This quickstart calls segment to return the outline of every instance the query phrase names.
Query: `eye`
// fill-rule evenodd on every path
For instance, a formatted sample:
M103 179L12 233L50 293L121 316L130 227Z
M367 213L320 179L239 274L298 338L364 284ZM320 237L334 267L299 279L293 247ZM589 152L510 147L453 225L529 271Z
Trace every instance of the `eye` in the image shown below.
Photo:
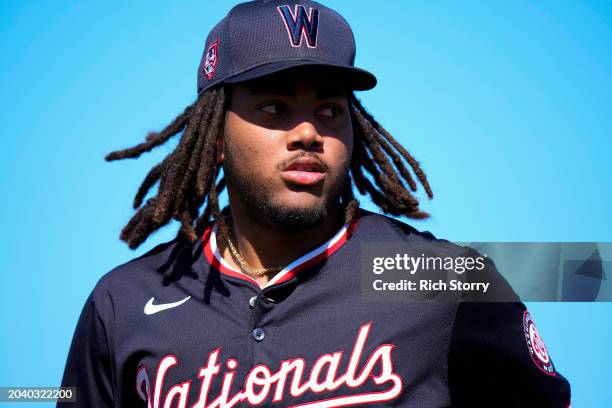
M278 115L283 113L286 111L286 107L284 103L278 102L274 102L272 103L267 103L263 105L260 106L259 109L266 113L273 115Z
M343 109L342 107L334 105L330 105L332 106L327 106L320 109L319 108L318 114L325 117L332 118L336 117L342 114L344 110Z

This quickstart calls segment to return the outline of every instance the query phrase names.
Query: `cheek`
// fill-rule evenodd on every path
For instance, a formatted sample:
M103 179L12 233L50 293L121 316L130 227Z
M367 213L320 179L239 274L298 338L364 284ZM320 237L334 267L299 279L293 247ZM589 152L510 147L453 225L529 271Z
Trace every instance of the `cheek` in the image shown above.
M332 168L335 175L340 176L342 172L347 170L350 165L353 151L353 140L352 129L350 134L344 137L334 138L330 138L325 144L328 155L327 163Z
M230 111L226 115L225 127L224 150L225 156L230 156L240 172L246 175L253 175L253 171L257 171L259 176L265 176L263 173L274 161L272 143L273 138L270 130L262 128L242 119L240 116Z

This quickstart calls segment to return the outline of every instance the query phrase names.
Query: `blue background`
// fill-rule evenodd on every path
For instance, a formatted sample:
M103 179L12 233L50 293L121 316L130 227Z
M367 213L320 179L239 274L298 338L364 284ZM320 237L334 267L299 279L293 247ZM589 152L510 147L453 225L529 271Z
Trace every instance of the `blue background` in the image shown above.
M197 68L208 30L227 12L232 2L193 2L4 1L0 21L0 122L2 150L0 165L0 253L2 280L0 288L0 385L58 385L76 320L89 291L105 272L174 236L176 223L156 234L134 253L118 240L119 231L132 213L130 201L149 168L172 150L173 142L136 161L105 163L102 157L110 151L140 143L148 130L159 130L195 99ZM433 214L432 220L412 224L447 239L459 241L612 241L610 139L612 128L612 2L520 2L487 1L475 2L384 1L384 7L363 1L328 1L351 22L358 44L357 64L377 74L380 84L372 91L359 94L366 106L422 163L437 196L431 202L425 199L422 207ZM612 304L533 304L529 306L558 368L572 382L574 406L609 407L612 330Z

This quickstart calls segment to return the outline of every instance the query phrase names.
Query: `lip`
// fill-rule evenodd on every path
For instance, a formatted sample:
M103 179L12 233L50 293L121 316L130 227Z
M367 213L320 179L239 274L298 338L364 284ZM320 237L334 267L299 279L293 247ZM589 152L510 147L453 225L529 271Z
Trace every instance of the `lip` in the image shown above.
M281 176L283 180L294 185L309 186L315 185L321 182L325 177L325 170L323 164L317 159L310 157L303 157L290 162L282 172Z

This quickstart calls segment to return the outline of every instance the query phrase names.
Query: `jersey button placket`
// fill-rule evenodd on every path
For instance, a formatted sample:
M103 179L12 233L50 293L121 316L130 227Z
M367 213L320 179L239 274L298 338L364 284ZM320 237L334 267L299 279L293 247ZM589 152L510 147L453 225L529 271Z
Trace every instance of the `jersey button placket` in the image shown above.
M262 328L258 327L256 327L256 328L252 330L252 336L255 341L260 342L265 339L265 332Z
M258 295L250 297L248 301L250 310L250 315L249 324L250 328L248 333L249 339L249 361L253 366L256 352L255 348L257 344L261 343L267 335L262 327L262 319L265 313L265 308L262 308L262 303L263 297L261 291Z
M249 360L252 365L258 364L269 359L270 347L274 348L273 344L275 338L272 327L266 327L270 323L269 314L280 304L274 295L275 291L268 288L259 292L257 296L253 296L248 299L250 310L250 322L249 320L250 329L248 333L250 343L248 348Z

